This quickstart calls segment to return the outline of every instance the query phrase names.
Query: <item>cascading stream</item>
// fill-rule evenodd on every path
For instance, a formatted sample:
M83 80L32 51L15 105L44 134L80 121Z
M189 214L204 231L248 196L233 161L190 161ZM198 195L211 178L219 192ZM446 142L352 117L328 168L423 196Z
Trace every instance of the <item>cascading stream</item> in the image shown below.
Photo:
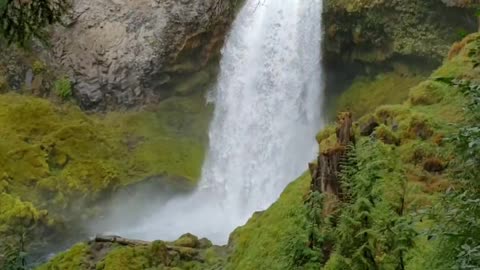
M223 51L219 81L210 98L215 105L214 117L209 131L210 147L203 169L200 187L191 195L175 198L158 207L155 212L127 228L117 228L116 233L129 237L145 239L162 239L171 240L187 232L208 238L218 244L224 244L234 228L245 223L254 211L263 210L276 200L287 184L306 170L306 165L314 156L316 149L314 138L322 123L321 108L323 94L321 60L321 26L322 0L248 0L236 19Z

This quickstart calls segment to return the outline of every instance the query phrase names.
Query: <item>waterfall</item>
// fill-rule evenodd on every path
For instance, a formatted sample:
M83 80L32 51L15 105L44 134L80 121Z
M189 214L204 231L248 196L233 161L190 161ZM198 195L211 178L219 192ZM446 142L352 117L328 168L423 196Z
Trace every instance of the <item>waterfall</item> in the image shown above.
M313 159L317 148L314 138L322 123L321 108L323 97L321 58L321 24L322 0L248 0L234 23L222 53L221 69L217 85L208 98L215 104L214 117L209 130L210 146L203 169L200 185L197 191L191 195L175 198L158 207L155 213L138 221L137 225L117 232L125 236L144 239L164 239L171 240L187 232L212 239L215 243L224 244L235 227L244 224L253 212L265 209L276 200L286 185L307 169L307 163Z

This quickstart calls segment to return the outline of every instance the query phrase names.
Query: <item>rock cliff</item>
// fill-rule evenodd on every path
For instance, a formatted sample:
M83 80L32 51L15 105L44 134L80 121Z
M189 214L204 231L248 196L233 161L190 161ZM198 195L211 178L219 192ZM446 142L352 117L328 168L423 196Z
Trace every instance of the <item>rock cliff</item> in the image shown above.
M425 0L392 0L388 1L380 0L357 0L353 1L339 0L327 0L326 5L325 23L326 27L326 50L329 56L340 56L344 59L370 63L384 61L396 56L406 56L427 59L440 63L448 51L452 43L460 38L459 36L476 29L477 23L473 10L469 8L469 1Z
M170 0L117 0L107 1L97 0L89 1L75 0L73 4L73 9L67 22L67 27L58 27L53 36L53 59L63 67L74 81L74 95L80 102L82 108L89 110L104 110L137 106L158 101L173 95L186 95L209 83L215 73L215 68L208 68L209 64L217 60L227 31L233 17L237 1L203 0L199 1L187 0L178 1Z

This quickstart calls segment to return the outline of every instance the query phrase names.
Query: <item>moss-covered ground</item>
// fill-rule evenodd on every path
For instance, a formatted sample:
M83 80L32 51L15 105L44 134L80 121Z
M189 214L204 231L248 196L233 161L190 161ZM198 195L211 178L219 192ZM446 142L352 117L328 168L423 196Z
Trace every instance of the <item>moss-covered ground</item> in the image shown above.
M90 218L96 211L89 211L90 206L94 206L97 201L121 187L156 176L167 176L172 179L179 179L186 183L195 184L199 178L207 140L207 132L211 109L206 103L202 94L185 97L174 97L142 111L121 112L101 114L87 114L69 102L58 104L36 97L11 93L0 94L0 231L8 235L17 228L24 227L30 231L34 227L56 228L71 218L77 220Z
M410 88L416 85L426 78L423 76L408 72L406 73L393 72L381 73L372 78L365 76L357 77L346 91L338 98L336 109L338 111L351 111L357 119L369 112L373 108L375 108L381 105L392 104L402 104L408 97Z

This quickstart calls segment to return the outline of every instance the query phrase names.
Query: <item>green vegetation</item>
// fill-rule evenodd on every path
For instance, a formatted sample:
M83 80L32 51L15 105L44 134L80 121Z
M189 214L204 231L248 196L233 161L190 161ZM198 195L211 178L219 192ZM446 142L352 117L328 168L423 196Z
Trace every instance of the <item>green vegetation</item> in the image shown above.
M46 264L38 268L38 270L73 270L86 269L88 264L86 258L89 252L89 245L81 243L83 244L78 244L73 247L68 251L60 254L56 256L56 257Z
M305 208L303 199L308 193L310 182L310 177L306 174L288 186L277 202L272 205L268 210L262 213L256 213L245 226L239 228L232 233L231 238L231 244L233 247L233 252L228 261L226 269L244 270L255 269L295 269L297 260L304 260L309 257L308 244L309 237L308 230L309 225L306 217L307 209Z
M454 144L458 159L452 163L452 176L454 180L455 189L446 193L433 211L433 218L435 225L432 231L434 237L434 245L425 255L428 259L421 261L421 267L433 267L437 269L476 269L480 267L480 223L478 219L480 212L479 204L480 200L478 180L480 176L478 168L480 164L480 85L475 82L463 80L453 80L447 79L445 82L457 88L465 94L470 102L466 105L467 125L463 125L456 135L450 139ZM476 39L475 46L480 47L480 39Z
M400 55L418 57L441 63L451 44L458 39L458 29L465 29L469 34L476 30L475 25L466 21L470 19L475 23L476 18L472 11L466 8L462 9L454 9L436 0L412 1L351 0L328 0L326 4L326 11L325 22L327 26L326 33L326 50L341 57L368 63L378 63ZM452 1L454 5L467 4L472 1Z
M65 76L64 77L57 79L54 83L54 90L56 94L57 95L62 98L65 99L66 99L72 96L72 84L69 78Z
M9 42L24 45L29 42L32 37L44 39L45 35L44 28L60 21L62 16L68 7L68 1L62 0L46 0L26 1L4 0L0 0L0 17L2 18L0 21L0 37L4 38Z
M32 69L34 74L37 75L42 73L47 69L46 64L39 60L35 60L32 64Z
M480 86L472 81L478 78L470 50L480 45L480 35L468 36L460 49L427 80L412 88L407 100L402 104L380 106L374 112L365 114L355 125L357 141L348 158L342 165L342 199L331 198L328 194L308 193L310 177L304 176L292 184L272 207L262 213L254 215L248 223L234 232L231 238L233 251L228 261L229 269L319 269L321 265L328 270L361 269L474 269L479 265L479 224L476 218L478 207L478 184L473 180L478 178L479 136L478 119ZM321 153L327 153L329 148L336 147L335 129L331 125L317 135ZM376 123L371 134L360 135L360 131L372 121ZM468 111L462 110L468 104Z
M264 212L255 213L248 223L232 232L228 247L213 247L210 242L188 234L171 243L159 241L126 246L115 243L85 243L77 245L37 269L41 270L80 269L114 270L119 269L200 269L262 270L289 269L367 270L480 269L480 197L479 193L480 139L480 34L468 36L453 46L445 63L428 78L409 72L392 71L372 78L358 77L338 101L338 108L351 110L358 119L354 124L355 144L348 147L348 157L341 161L341 194L322 194L311 191L311 177L306 173L287 187L276 203ZM205 105L202 94L192 94L191 90L208 82L208 74L199 73L172 90L179 95L137 112L114 112L103 115L87 115L71 103L58 105L43 99L13 94L0 94L0 224L0 266L9 269L24 269L29 240L99 214L95 204L115 190L158 175L194 185L200 176L207 138L206 134L211 108ZM339 11L338 24L332 23L327 33L345 47L355 48L348 57L368 62L384 60L394 55L436 58L446 52L445 44L456 34L430 23L417 33L405 32L406 26L415 24L432 6L432 0L408 2L367 0L337 0L329 2L328 8ZM10 30L15 21L5 16L0 34L14 41L23 42L37 33L38 28ZM320 155L339 148L335 126L329 126L317 135ZM65 100L73 94L70 80L65 77L54 82L52 91ZM11 6L12 1L0 0L0 14L21 15L17 6ZM41 27L58 20L59 15L54 12L49 20L40 19L37 23ZM407 16L379 16L395 7ZM46 70L40 61L31 66L36 75ZM21 8L38 8L35 3L26 1ZM0 92L9 85L0 77ZM349 27L353 13L357 26ZM371 47L373 40L380 45Z
M336 108L338 112L347 110L352 112L355 118L359 118L367 113L373 108L387 104L399 104L405 101L408 97L409 89L425 79L423 76L411 74L401 74L397 72L390 72L375 76L373 79L368 77L362 77L356 78L349 88L339 97Z
M90 269L105 270L113 270L124 269L128 270L149 269L171 269L200 270L206 270L223 269L218 267L223 263L220 257L221 247L209 248L196 246L190 247L184 247L160 241L156 241L149 244L132 246L123 246L113 243L107 243L103 244L99 243L81 244L75 246L70 250L58 255L52 260L36 269L39 270L86 270Z
M10 236L18 234L11 232L17 229L26 229L30 240L46 231L60 229L63 223L71 220L87 219L96 214L95 202L105 198L105 194L123 186L156 176L167 176L173 179L183 180L185 184L195 184L199 177L206 141L206 132L211 111L205 104L201 94L183 98L172 98L155 107L142 112L111 113L104 116L96 115L88 115L72 104L56 105L44 99L10 93L0 95L0 127L0 173L0 236ZM78 209L77 204L81 200L83 209Z

